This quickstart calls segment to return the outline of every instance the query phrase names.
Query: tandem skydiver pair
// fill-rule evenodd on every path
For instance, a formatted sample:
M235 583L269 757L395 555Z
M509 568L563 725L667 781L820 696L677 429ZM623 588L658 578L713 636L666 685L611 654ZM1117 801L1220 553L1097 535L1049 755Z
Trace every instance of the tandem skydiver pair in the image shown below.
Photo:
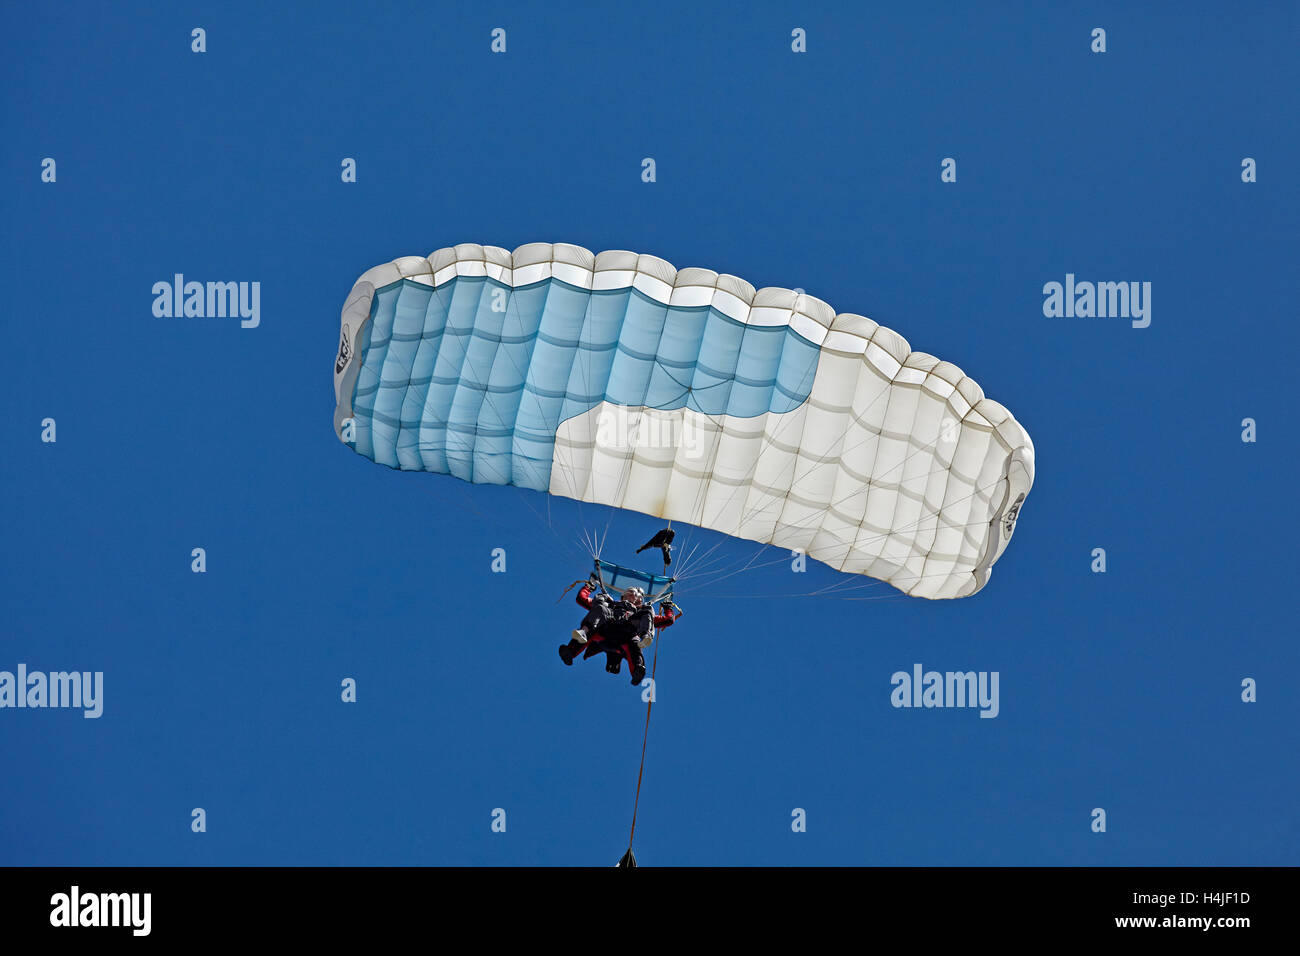
M581 653L584 659L601 652L606 654L606 670L612 674L620 673L623 658L629 661L632 685L639 685L646 674L643 650L653 642L657 630L671 626L682 614L670 598L673 579L624 569L614 565L605 565L597 558L592 576L584 583L577 596L577 602L587 613L567 644L559 645L559 655L567 667ZM666 529L656 534L638 553L654 546L662 549L666 571L669 563L673 531ZM651 588L660 587L658 593L649 594L637 583L619 586L624 582L642 581ZM656 614L653 605L656 599L661 607Z

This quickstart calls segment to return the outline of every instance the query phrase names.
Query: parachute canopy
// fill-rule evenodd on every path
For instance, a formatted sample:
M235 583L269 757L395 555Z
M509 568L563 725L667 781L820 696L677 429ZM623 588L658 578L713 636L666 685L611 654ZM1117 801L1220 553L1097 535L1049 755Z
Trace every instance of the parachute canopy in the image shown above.
M1033 444L1017 421L956 366L910 348L902 336L861 315L838 313L814 297L781 288L756 289L742 279L622 250L593 254L576 245L533 243L514 250L467 244L374 267L359 278L345 304L335 371L335 431L354 451L392 468L443 473L476 483L508 484L639 512L805 553L839 570L879 578L914 596L951 599L979 591L1009 541L1034 475Z

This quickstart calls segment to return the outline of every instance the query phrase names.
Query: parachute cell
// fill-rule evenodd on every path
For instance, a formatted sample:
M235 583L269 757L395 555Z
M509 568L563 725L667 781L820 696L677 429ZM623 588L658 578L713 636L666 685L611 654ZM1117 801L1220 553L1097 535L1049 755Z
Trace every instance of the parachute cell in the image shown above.
M358 279L345 305L335 371L335 432L359 454L394 468L445 473L474 483L507 484L635 511L801 552L842 571L879 578L914 596L945 599L979 591L1010 539L1034 473L1033 445L1024 429L956 366L910 348L903 337L861 315L835 313L824 301L783 288L756 289L738 277L695 268L678 270L654 257L619 250L594 254L574 245L534 243L510 252L493 246L460 245L374 267Z

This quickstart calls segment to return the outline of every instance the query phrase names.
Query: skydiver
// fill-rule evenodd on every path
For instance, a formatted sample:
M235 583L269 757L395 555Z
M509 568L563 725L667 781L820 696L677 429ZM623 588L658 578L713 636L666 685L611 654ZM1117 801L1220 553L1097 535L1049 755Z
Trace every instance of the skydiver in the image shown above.
M578 592L577 603L588 611L579 628L574 630L570 642L559 647L559 655L567 667L581 651L586 659L604 650L607 658L606 671L615 674L620 673L622 657L626 656L631 666L631 684L638 685L645 676L643 649L652 643L656 628L669 627L681 614L669 600L662 602L660 614L654 615L652 606L645 602L642 590L636 587L626 589L617 602L604 593L592 594L596 584L590 581Z
M647 542L636 550L638 554L652 547L659 547L662 552L665 568L671 563L671 545L676 533L670 528L666 528L659 531Z

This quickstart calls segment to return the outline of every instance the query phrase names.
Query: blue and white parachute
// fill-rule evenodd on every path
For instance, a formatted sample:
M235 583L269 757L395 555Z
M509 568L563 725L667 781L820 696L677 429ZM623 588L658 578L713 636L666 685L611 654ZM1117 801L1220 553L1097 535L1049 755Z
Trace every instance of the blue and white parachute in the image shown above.
M359 454L393 468L444 473L475 483L506 484L644 513L798 551L840 570L879 578L914 596L951 599L979 591L1008 543L1034 475L1033 442L1016 420L956 366L910 348L902 336L860 315L839 313L814 297L781 288L756 289L740 278L697 268L678 270L660 258L623 251L591 252L575 245L530 243L513 251L469 243L373 267L357 280L344 308L335 372L335 432Z

